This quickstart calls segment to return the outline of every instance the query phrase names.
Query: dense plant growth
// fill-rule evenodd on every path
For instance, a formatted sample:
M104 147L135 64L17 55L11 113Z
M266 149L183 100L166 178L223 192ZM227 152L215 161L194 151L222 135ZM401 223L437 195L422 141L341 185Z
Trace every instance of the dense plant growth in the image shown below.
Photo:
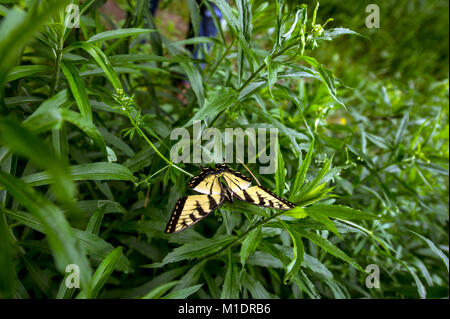
M202 1L204 6L218 5L226 24L213 15L219 33L216 38L198 37L200 7L196 1L165 1L166 10L186 13L192 23L193 37L181 41L173 38L160 20L151 16L147 0L115 1L126 14L125 19L116 21L99 9L106 1L85 1L80 4L80 28L65 27L66 0L50 1L0 1L0 297L8 298L404 298L448 297L448 149L448 27L447 1L384 1L381 10L381 29L368 29L364 25L366 2L336 4L332 1L304 4L295 1L227 0ZM226 204L194 227L176 234L163 233L177 199L190 193L186 182L201 169L198 164L172 163L170 131L180 126L192 129L193 120L200 120L203 128L278 128L277 171L270 175L259 174L258 164L246 164L262 185L298 205L290 211L268 210L240 202ZM79 265L81 289L66 287L65 275L69 264ZM373 264L380 268L380 288L366 288L366 266ZM247 174L243 165L236 163L230 166ZM196 54L185 48L192 44Z

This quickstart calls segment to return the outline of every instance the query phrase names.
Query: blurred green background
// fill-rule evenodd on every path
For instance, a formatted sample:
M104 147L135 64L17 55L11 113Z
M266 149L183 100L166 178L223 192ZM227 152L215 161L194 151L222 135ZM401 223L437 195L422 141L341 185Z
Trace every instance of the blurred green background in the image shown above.
M444 0L320 1L315 24L311 25L317 1L284 1L286 7L280 11L282 1L227 1L213 1L237 20L234 28L224 27L214 40L199 38L191 43L214 43L199 61L184 47L190 20L199 21L197 2L163 0L154 18L148 13L148 0L81 1L81 29L64 29L64 7L71 1L0 1L0 291L1 298L437 298L448 298L449 276L449 33L449 2ZM238 203L227 206L183 233L171 235L162 233L177 199L189 193L187 174L164 161L173 142L168 139L171 130L202 114L202 103L211 115L202 117L219 127L277 127L282 131L279 143L281 170L272 176L259 176L257 164L248 165L265 186L305 208L307 216L271 221L265 210ZM295 20L296 11L308 16L298 24L309 40L302 57L296 47L278 58L276 40L277 20L286 32ZM75 261L81 267L81 291L65 287L65 266ZM380 268L380 287L368 289L363 269L372 263ZM369 4L378 4L380 28L368 29L365 23ZM178 167L195 175L199 169L197 165L188 164ZM346 28L361 34L333 34L336 28ZM263 221L265 226L246 234L246 229ZM238 91L250 77L247 90ZM326 205L325 215L314 215ZM292 40L299 47L300 37Z

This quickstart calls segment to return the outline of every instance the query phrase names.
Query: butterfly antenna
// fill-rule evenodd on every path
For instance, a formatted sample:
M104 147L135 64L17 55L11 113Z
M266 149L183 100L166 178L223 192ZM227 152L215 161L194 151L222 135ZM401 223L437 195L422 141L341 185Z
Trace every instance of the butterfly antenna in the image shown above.
M248 167L246 166L244 162L239 159L238 158L239 163L240 161L241 163L251 175L254 179L257 182L258 186L262 186L261 185L258 180Z

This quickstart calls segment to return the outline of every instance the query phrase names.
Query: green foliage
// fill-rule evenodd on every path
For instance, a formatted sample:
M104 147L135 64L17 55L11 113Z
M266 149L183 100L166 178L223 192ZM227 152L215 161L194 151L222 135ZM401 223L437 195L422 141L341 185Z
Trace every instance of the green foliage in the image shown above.
M293 1L214 0L226 22L226 28L212 15L219 30L216 39L198 37L200 8L196 1L167 1L168 11L188 10L193 26L193 37L179 42L171 38L148 13L148 1L117 1L127 17L118 23L99 11L92 0L81 4L80 29L67 29L64 23L64 7L70 1L47 1L43 8L30 1L10 1L0 5L0 258L0 298L368 298L448 298L448 151L448 30L428 20L448 23L448 3L444 1L384 1L381 10L381 29L366 29L363 25L366 2L350 1L338 5L325 0L313 7ZM298 205L290 211L274 211L239 202L226 204L192 228L176 234L163 233L177 199L188 193L187 181L200 170L197 164L172 163L170 131L178 127L190 128L196 119L206 127L278 128L277 169L274 175L259 175L258 164L246 164L261 184ZM371 263L380 266L380 289L365 287L365 267ZM68 264L80 266L81 290L65 287L66 270ZM190 43L200 54L194 57L185 46ZM231 166L245 173L241 164Z

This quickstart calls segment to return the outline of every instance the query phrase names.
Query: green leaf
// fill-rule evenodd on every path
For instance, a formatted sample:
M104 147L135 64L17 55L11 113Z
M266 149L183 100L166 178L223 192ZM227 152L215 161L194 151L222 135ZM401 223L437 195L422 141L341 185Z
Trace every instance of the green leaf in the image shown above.
M14 295L17 288L17 275L15 269L14 260L12 251L10 243L10 229L8 225L4 214L0 210L0 298L12 298Z
M205 280L210 294L212 299L218 299L220 295L219 287L218 286L215 281L209 273L208 271L204 270L203 269L202 275Z
M239 297L240 284L239 279L239 273L237 269L237 265L233 261L231 251L229 248L228 253L228 261L227 270L222 288L220 299L238 299Z
M245 264L248 258L257 248L262 237L261 234L261 227L257 227L257 228L251 231L245 238L242 243L240 253L240 260L242 265L246 265Z
M41 102L44 100L40 97L34 96L13 96L11 97L6 97L5 100L5 104L7 108L12 108L16 106L25 104L29 103L33 104L36 103Z
M307 238L319 246L332 255L343 260L344 261L350 264L357 269L363 272L365 271L358 265L358 263L351 258L336 246L326 239L314 233L301 229L297 229L297 232L303 237Z
M267 77L267 81L269 89L270 94L272 98L272 99L276 100L273 94L273 86L276 84L277 80L277 69L276 64L272 62L271 57L269 54L264 60L265 65L266 63L267 72L268 70Z
M115 64L115 63L144 62L159 62L176 63L191 62L194 60L186 56L179 55L172 57L165 57L156 55L148 54L118 54L110 57L110 61Z
M98 162L96 163L91 163L74 165L69 167L69 175L73 181L90 180L120 180L136 182L137 178L133 175L129 169L122 165L116 163L102 162ZM50 175L48 171L44 171L22 177L22 181L32 186L40 186L54 183L54 178ZM0 191L2 188L0 185Z
M117 74L114 70L107 57L98 47L91 43L85 42L74 42L64 49L64 53L66 53L77 48L81 48L91 55L92 57L103 70L113 86L115 90L122 89L122 85L119 79Z
M191 295L195 293L201 288L203 284L199 284L194 286L174 291L161 298L162 299L185 299Z
M291 262L287 265L286 270L283 281L285 283L290 282L293 277L297 274L303 262L304 256L304 247L300 235L294 230L286 223L282 222L283 225L290 235L294 245L293 250L293 258Z
M214 38L207 37L201 36L196 36L198 37L194 37L178 41L172 42L169 44L171 45L179 47L186 45L192 44L196 44L211 43L215 45L222 45L222 43L218 40Z
M114 201L106 200L81 200L76 203L77 207L83 211L86 215L90 216L94 213L100 208L104 206L105 206L105 214L114 213L119 213L124 214L127 212L123 206L119 203Z
M447 269L448 272L449 270L449 259L442 251L442 250L437 247L431 240L415 232L410 230L407 230L410 232L414 234L426 242L429 247L432 251L434 253L443 261Z
M8 8L3 5L0 5L0 15L2 16L6 16L9 10Z
M67 89L66 89L59 92L50 98L45 101L26 119L22 122L22 126L26 127L33 131L35 126L32 122L37 123L38 121L32 120L36 117L39 117L39 115L52 114L56 114L61 117L60 112L58 112L58 109L63 107L72 103L72 100L69 93Z
M292 33L296 30L300 29L301 27L296 28L299 21L299 16L301 17L304 13L305 8L303 7L305 6L302 6L296 11L294 20L289 30L281 36L287 40L291 38ZM279 22L276 23L279 25ZM277 9L279 10L278 7ZM281 13L283 12L278 12ZM279 38L279 35L278 36Z
M271 295L260 282L247 273L244 275L244 279L242 283L243 285L249 292L254 299L270 299L274 298Z
M203 84L203 80L197 67L191 62L187 63L188 62L184 62L179 64L181 65L189 79L189 81L198 101L198 104L201 109L205 107L205 101Z
M76 102L78 108L81 114L86 121L90 123L92 122L92 112L88 96L86 92L84 84L80 76L78 71L72 64L62 61L60 65L63 72L66 78L69 83L69 86Z
M52 109L45 112L40 112L34 116L30 116L26 120L22 122L22 126L30 131L35 134L46 132L53 129L58 130L62 129L63 119L60 110L56 109Z
M115 248L112 245L96 235L75 228L73 229L74 234L77 239L82 250L88 254L91 259L99 263ZM22 211L14 211L3 209L4 213L15 220L39 232L45 233L45 229L41 222L30 214ZM130 269L129 261L123 254L119 262L117 270L129 273Z
M193 258L206 256L214 253L218 251L232 242L236 240L235 236L224 235L218 237L214 239L205 239L201 242L197 242L184 245L176 248L165 257L161 263L161 267L167 264L187 259L193 259Z
M343 101L337 96L337 92L335 84L336 80L332 72L326 68L315 59L315 58L307 56L302 56L301 58L312 66L316 68L321 80L326 86L332 98L337 102L344 107L345 107L345 105Z
M308 215L319 222L326 226L327 229L331 231L340 238L342 238L342 237L338 231L334 222L329 219L326 215L316 212L318 211L311 210L307 210L305 209Z
M402 264L412 276L416 285L418 294L421 299L425 299L427 294L425 286L423 284L418 276L417 277L416 271L415 269L409 266L404 262L402 262Z
M306 212L305 213L305 209L300 206L297 206L292 209L288 210L282 214L285 216L287 216L300 219L304 218L308 216Z
M17 61L17 57L21 56L20 52L26 44L39 29L56 14L70 2L69 0L50 0L41 6L41 10L31 10L27 13L17 6L7 11L6 17L2 19L0 26L0 61L3 61L0 65L0 92L3 92L3 87L10 67ZM3 100L3 93L0 93L0 100Z
M328 279L332 279L333 275L328 268L317 259L314 257L310 255L305 253L304 256L304 266L308 268L316 273L321 275L323 278Z
M298 274L294 276L293 280L301 290L308 294L309 297L313 299L319 299L321 298L319 293L314 285L310 280L306 273L305 273L300 269Z
M12 67L7 76L6 81L7 82L13 81L21 78L26 77L33 75L37 73L44 73L42 74L48 73L53 71L53 68L50 67L45 65L20 65L22 66L18 66Z
M339 205L326 205L321 204L317 205L311 206L305 208L305 212L312 217L314 217L310 214L318 215L329 216L327 217L346 219L347 220L359 219L364 220L369 220L380 219L375 215L348 207Z
M366 132L364 133L367 138L368 139L377 146L383 149L387 149L386 150L390 148L389 143L386 139Z
M104 215L106 207L106 205L102 205L102 206L97 209L97 210L91 217L86 228L86 232L93 233L91 234L98 235Z
M106 257L98 267L93 276L92 281L93 282L92 287L87 296L88 299L95 299L103 286L105 285L108 279L116 268L119 261L122 255L122 247L118 247L110 253Z
M182 277L179 281L179 282L172 291L180 290L194 285L198 283L200 277L204 270L207 261L208 260L204 259L192 266Z
M113 146L122 152L129 157L133 157L135 154L134 150L126 143L121 139L113 134L111 134L108 130L101 128L99 128L99 132L100 132L104 139L109 145Z
M242 38L247 42L249 42L251 38L252 28L252 15L251 2L244 0L236 0L236 5L238 12L239 34L242 34ZM238 48L237 58L238 74L238 80L237 85L240 86L245 72L245 53L250 64L250 54L249 50L245 49L244 50L241 44Z
M66 285L66 280L71 274L67 272L60 284L56 297L56 299L71 299L75 292L76 292L77 288L73 287L74 288L68 288L67 283Z
M187 2L188 8L189 6L190 19L194 32L194 36L197 37L199 33L200 27L200 11L199 6L195 0L188 0Z
M68 168L65 163L61 161L53 154L52 150L37 137L28 130L20 126L11 120L0 118L0 140L3 144L8 146L12 150L28 158L37 166L48 170L48 172L54 180L54 187L51 188L61 200L67 201L71 201L75 193L75 187L68 174Z
M47 236L49 244L55 259L57 269L62 273L64 273L67 265L71 264L75 264L79 265L82 287L83 290L90 288L91 280L91 272L87 258L75 235L73 230L58 207L36 192L22 181L0 170L0 183L24 206L33 214L40 223L43 231Z
M211 0L218 7L231 30L235 34L239 41L240 46L248 58L252 57L251 56L249 45L246 39L244 32L240 27L238 20L234 14L231 8L228 3L224 0Z
M211 91L203 107L200 108L197 112L184 126L185 127L189 126L195 122L193 121L201 121L208 117L217 115L221 112L233 106L237 101L238 97L238 93L232 89L228 87L218 87L215 91Z
M145 33L155 32L157 30L153 29L129 28L125 28L127 29L122 29L110 30L106 31L96 34L87 40L87 42L104 41L113 39L117 39L125 37L133 36Z
M284 189L285 185L285 165L282 152L281 153L281 149L278 138L277 140L277 163L275 175L276 189L276 191L277 195L282 196L283 194Z
M84 132L89 137L95 142L98 147L103 151L106 156L107 153L106 145L102 136L94 124L79 113L72 111L68 109L63 109L65 110L61 110L61 114L65 121L69 122L76 126Z
M167 283L166 283L159 286L151 290L149 293L142 297L142 299L158 299L162 296L168 291L174 287L178 282L179 281L172 281Z
M273 268L280 269L284 267L282 262L279 260L279 256L272 256L272 255L265 252L257 251L255 251L255 253L249 257L246 264L248 265L252 265L269 268L267 267Z
M349 34L361 36L362 37L366 37L358 33L347 28L333 28L331 29L325 30L323 35L315 38L318 39L323 40L327 40L329 41L334 39L342 35Z
M314 140L312 140L310 144L309 149L307 153L303 162L299 163L299 167L293 184L292 185L290 193L288 199L291 200L295 197L299 190L302 186L306 176L306 174L309 168L314 150ZM299 157L300 162L301 161L301 157Z
M271 123L274 127L278 129L289 138L290 142L292 143L293 149L300 153L301 149L298 144L296 140L298 136L298 132L294 130L289 128L285 125L273 117L270 113L265 110L260 109L262 108L251 107L249 112L252 112L261 117L269 123ZM302 137L305 136L304 134Z
M332 159L330 159L325 161L325 163L322 168L319 172L318 174L313 180L301 187L299 193L292 199L296 202L301 200L303 196L307 196L309 192L314 192L315 188L319 184L329 171L331 165Z
M407 112L406 111L401 121L398 129L396 133L394 143L397 147L401 141L402 141L405 134L409 119L409 113Z

